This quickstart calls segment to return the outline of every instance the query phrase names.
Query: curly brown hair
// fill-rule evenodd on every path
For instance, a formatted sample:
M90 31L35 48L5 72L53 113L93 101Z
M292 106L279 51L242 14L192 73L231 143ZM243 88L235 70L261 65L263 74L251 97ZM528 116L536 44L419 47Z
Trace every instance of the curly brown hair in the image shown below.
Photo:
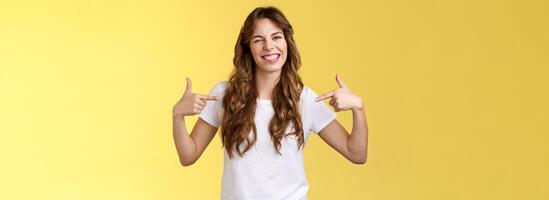
M288 57L281 69L281 74L278 82L273 91L273 107L275 113L269 124L269 130L274 148L280 155L281 141L286 135L296 135L298 143L298 148L302 148L304 144L303 126L299 109L300 94L303 89L303 83L298 73L301 63L301 59L293 37L293 28L281 11L274 7L258 7L251 12L246 19L242 27L235 46L235 53L233 61L235 67L229 79L222 104L225 113L222 118L221 131L222 142L230 158L232 158L234 149L241 157L256 143L257 132L254 120L255 116L256 100L258 93L256 85L255 74L256 67L250 47L250 42L256 20L265 18L269 19L282 29L288 46L287 53ZM240 147L245 141L245 146L242 150ZM286 133L289 128L291 131ZM250 134L254 136L249 138Z

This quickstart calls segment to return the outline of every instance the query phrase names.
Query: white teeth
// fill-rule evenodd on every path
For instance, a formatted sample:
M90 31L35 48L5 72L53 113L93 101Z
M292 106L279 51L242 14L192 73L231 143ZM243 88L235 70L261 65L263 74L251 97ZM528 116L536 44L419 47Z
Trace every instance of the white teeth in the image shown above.
M263 58L270 61L274 61L279 58L280 55L278 54L273 54L269 55L263 56Z

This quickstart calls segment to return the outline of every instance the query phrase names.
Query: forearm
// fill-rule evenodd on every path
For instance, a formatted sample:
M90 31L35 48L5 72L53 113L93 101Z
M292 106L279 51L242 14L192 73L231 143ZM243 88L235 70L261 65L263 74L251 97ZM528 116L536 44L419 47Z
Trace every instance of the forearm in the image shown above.
M368 134L368 130L366 118L365 111L363 107L359 108L352 109L353 117L353 126L351 134L348 140L347 146L350 154L357 160L362 163L366 162L367 156Z
M189 134L186 128L184 117L180 115L173 118L173 134L174 140L180 161L182 165L189 165L194 163L195 159L196 145L193 139Z

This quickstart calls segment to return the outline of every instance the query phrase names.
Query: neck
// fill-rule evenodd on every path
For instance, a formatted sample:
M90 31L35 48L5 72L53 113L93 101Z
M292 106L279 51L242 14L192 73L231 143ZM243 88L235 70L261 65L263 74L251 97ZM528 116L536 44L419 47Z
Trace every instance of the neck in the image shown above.
M272 99L273 95L272 96L274 88L278 82L281 71L269 72L262 71L258 70L257 69L255 74L256 78L256 85L258 92L259 97L257 98L264 99Z

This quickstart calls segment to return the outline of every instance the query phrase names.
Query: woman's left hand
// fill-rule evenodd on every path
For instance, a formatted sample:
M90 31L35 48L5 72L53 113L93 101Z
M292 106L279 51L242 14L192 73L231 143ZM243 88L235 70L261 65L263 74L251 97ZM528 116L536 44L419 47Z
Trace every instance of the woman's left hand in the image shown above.
M333 107L336 112L348 110L361 109L363 108L363 103L361 98L353 94L350 89L346 87L338 73L336 75L336 80L340 88L335 89L315 98L316 102L324 100L330 98L329 104Z

